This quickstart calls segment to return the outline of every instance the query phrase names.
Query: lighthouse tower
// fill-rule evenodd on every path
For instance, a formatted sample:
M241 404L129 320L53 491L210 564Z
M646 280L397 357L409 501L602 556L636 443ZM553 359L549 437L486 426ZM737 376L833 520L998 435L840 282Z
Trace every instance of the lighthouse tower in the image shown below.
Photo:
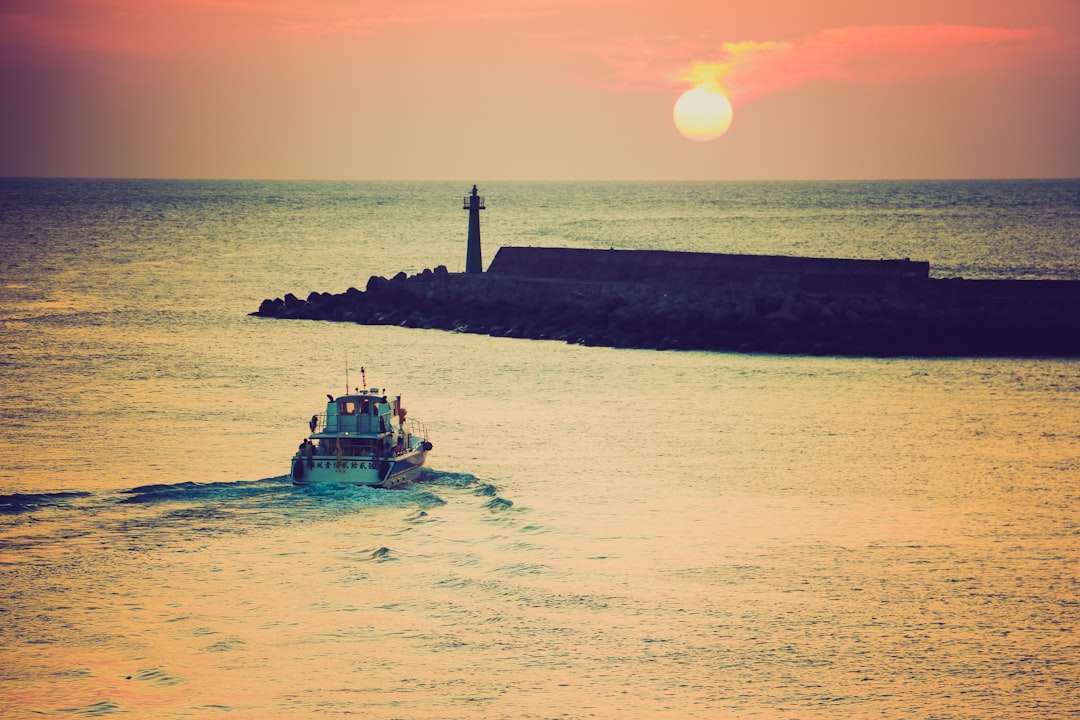
M468 243L467 248L466 273L483 273L481 250L479 210L485 209L484 196L478 196L477 188L474 184L470 197L465 195L463 209L469 210Z

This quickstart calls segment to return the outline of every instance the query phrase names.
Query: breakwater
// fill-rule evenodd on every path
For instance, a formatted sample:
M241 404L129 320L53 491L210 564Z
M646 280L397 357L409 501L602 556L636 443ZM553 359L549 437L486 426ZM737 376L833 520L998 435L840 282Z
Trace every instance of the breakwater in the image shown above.
M303 300L292 294L264 301L253 315L285 319L308 319L423 328L616 347L782 353L887 356L1080 356L1080 281L935 279L929 276L929 263L909 260L868 260L646 251L502 247L485 274L456 274L442 266L411 276L401 273L391 278L372 276L362 290L352 287L342 293L312 292Z

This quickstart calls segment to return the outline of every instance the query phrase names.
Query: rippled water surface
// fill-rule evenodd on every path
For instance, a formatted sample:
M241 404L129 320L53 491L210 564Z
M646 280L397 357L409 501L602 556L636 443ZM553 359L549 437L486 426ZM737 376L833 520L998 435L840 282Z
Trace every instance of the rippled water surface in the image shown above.
M1055 359L846 359L621 350L383 327L248 318L263 297L362 286L369 275L464 264L465 221L454 184L187 183L0 180L0 330L4 340L0 387L0 717L286 718L305 717L430 718L1065 718L1080 707L1080 364ZM489 188L484 235L489 260L498 244L554 244L929 259L944 275L1077 277L1076 183L1001 184L515 185ZM435 448L421 481L403 490L295 488L287 483L288 458L328 394L345 389L345 364L403 395L411 416L427 422Z

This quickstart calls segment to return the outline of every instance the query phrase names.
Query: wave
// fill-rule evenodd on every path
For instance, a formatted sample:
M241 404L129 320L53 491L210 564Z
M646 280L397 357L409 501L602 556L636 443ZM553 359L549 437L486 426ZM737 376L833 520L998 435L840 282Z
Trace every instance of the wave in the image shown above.
M121 710L120 704L111 700L105 700L85 706L59 709L48 713L38 713L42 714L93 718L96 717L102 717L116 713Z
M362 561L371 561L382 562L394 559L389 548L381 545L380 547L367 553L366 557L361 558Z
M253 503L266 508L274 506L316 508L336 514L371 507L389 507L416 508L412 520L427 516L425 511L446 504L439 492L471 490L474 495L490 499L484 506L494 510L505 510L514 504L499 497L496 486L468 473L442 471L425 468L416 482L393 490L363 486L324 484L293 486L285 476L249 481L216 482L204 483L189 481L170 484L150 484L119 491L118 504L156 505L177 503L202 505L207 504L249 506Z
M198 503L215 502L228 504L244 501L269 501L324 500L377 505L415 505L420 511L446 503L437 493L440 489L453 490L472 490L474 495L491 498L493 502L512 504L498 499L496 486L467 473L439 471L425 468L416 482L394 490L350 485L326 485L292 486L287 475L250 481L154 483L106 493L82 491L0 494L0 514L19 514L52 507L71 507L74 500L114 502L118 504L153 505L163 503Z
M497 496L487 502L484 507L494 512L500 512L507 511L513 508L513 502Z
M67 504L73 499L90 497L93 493L74 491L72 492L42 493L23 494L19 493L0 495L0 514L14 515L50 507L54 507Z
M466 489L485 484L480 479L473 475L468 473L435 470L430 468L424 468L417 483L457 489Z
M264 480L203 483L188 481L172 484L153 484L120 491L126 498L117 501L122 504L131 503L149 503L187 501L213 499L225 501L279 493L283 487L288 487L283 476Z
M514 509L513 502L499 497L497 487L470 474L425 469L417 481L396 490L360 486L332 485L293 486L287 475L250 481L153 483L119 490L42 493L21 493L0 495L0 517L11 517L0 526L0 541L26 551L56 545L92 545L96 538L122 536L130 541L165 543L169 538L206 537L302 523L323 523L388 509L396 512L385 520L401 524L402 529L419 523L440 522L435 510L447 504L452 495L460 500L471 494L480 500L476 508L499 514ZM381 562L395 559L388 548L377 547L368 559Z

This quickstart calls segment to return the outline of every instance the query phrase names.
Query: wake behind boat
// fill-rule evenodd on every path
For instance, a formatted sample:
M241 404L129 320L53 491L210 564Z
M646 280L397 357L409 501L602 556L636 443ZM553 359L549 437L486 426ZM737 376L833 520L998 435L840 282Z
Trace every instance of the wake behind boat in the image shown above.
M295 485L330 484L360 485L393 488L412 482L418 477L432 447L423 424L406 418L407 412L401 404L400 396L389 399L385 392L366 388L335 398L329 394L325 414L312 416L309 423L310 434L292 458L291 477Z

